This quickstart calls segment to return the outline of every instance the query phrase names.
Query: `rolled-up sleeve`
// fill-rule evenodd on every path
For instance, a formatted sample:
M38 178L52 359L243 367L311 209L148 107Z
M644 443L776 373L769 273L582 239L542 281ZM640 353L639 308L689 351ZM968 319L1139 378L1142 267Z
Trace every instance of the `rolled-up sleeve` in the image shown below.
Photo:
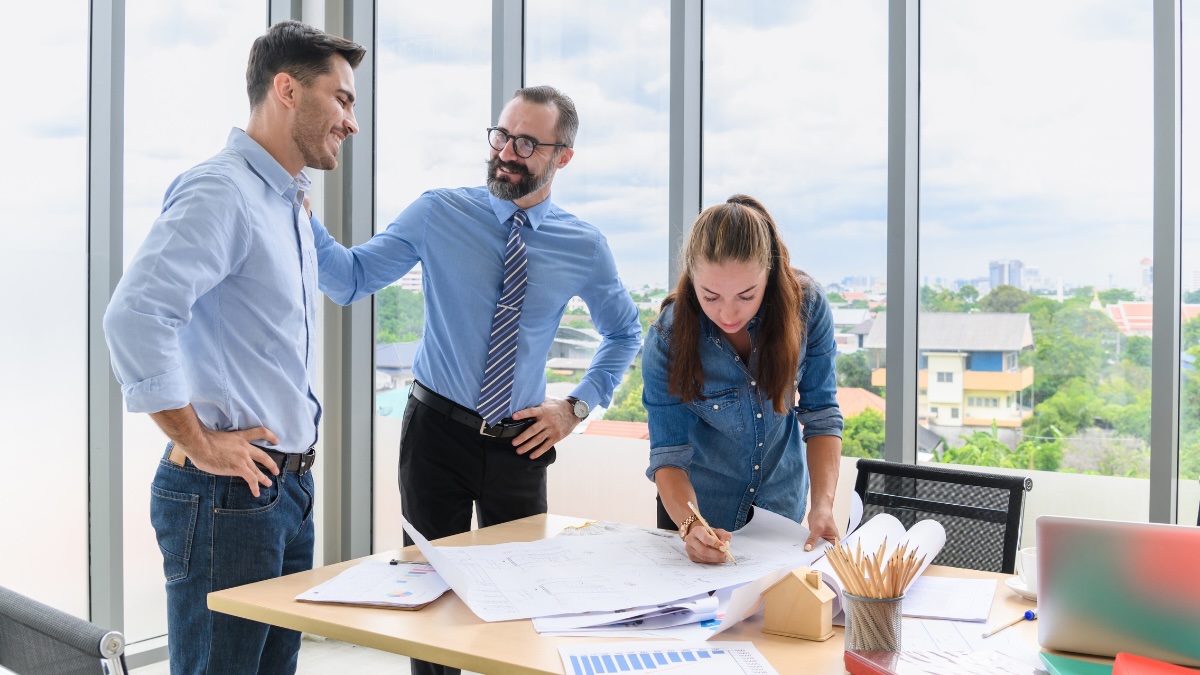
M248 216L245 203L238 188L226 176L200 175L171 188L163 211L117 285L104 316L104 329L114 371L130 412L156 412L181 408L191 403L190 387L184 372L178 332L191 321L193 304L241 264L249 250Z
M574 388L572 395L594 406L609 406L614 391L637 354L642 342L642 334L637 307L620 281L615 262L605 238L599 235L592 276L579 295L588 306L596 329L602 340L580 384Z
M653 482L655 472L662 467L676 467L687 471L691 463L693 452L688 433L691 423L691 415L684 402L668 393L668 346L656 325L650 328L645 337L642 360L643 382L643 404L647 411L650 436L650 456L646 476Z
M843 416L836 398L837 383L835 366L836 350L832 312L823 292L817 287L806 292L807 314L808 319L806 329L808 334L804 372L798 384L799 401L796 410L800 422L803 426L803 436L806 441L809 437L825 435L841 437L844 424Z

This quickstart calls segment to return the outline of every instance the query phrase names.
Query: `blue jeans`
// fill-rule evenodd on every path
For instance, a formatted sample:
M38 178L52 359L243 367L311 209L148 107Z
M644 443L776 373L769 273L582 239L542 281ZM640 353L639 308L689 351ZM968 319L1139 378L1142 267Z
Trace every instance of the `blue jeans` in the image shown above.
M181 467L163 458L151 486L151 519L163 558L167 593L169 662L172 675L232 674L294 674L301 640L300 633L207 610L207 593L311 569L314 544L313 506L314 490L312 474L281 473L255 498L242 478L215 476L194 467L190 461Z

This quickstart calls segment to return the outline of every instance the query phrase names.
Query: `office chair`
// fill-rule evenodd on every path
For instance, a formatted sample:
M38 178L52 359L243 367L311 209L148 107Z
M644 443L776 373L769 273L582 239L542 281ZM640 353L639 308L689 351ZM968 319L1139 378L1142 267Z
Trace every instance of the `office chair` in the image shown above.
M1025 494L1032 489L1032 480L1027 477L1001 475L928 466L919 466L859 458L855 489L864 504L863 522L880 513L888 513L896 517L907 529L920 520L931 519L941 523L946 531L946 544L932 564L1012 574L1014 570L1016 552L1019 546Z
M110 631L0 586L0 665L20 675L126 675L127 671L124 655L125 639L120 632Z

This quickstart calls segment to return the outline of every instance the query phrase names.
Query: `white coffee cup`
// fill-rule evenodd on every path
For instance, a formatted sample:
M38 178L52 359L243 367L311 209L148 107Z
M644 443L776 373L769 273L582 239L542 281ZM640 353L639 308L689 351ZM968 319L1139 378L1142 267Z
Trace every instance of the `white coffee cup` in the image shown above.
M1037 551L1036 547L1028 547L1019 550L1016 557L1015 566L1017 575L1029 591L1037 593Z

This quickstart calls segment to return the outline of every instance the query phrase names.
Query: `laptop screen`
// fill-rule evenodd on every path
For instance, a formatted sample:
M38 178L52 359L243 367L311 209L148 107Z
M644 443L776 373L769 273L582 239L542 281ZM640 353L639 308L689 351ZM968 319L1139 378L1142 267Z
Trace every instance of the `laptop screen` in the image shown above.
M1037 520L1039 642L1045 648L1108 656L1125 652L1188 665L1200 665L1200 528L1189 526L1123 522L1041 515Z

